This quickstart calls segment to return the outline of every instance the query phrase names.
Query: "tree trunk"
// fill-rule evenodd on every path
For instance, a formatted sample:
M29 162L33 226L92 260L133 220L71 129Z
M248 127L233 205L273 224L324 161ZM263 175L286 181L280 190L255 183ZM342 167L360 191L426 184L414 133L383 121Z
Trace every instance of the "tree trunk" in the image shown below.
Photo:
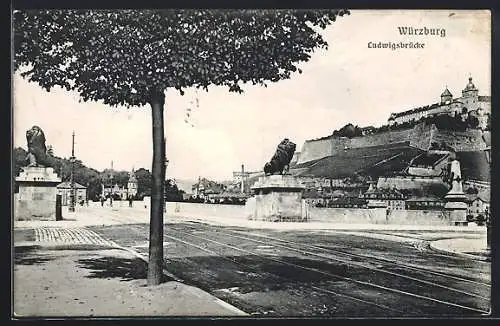
M164 194L165 165L164 127L164 121L163 110L165 98L163 91L158 91L152 95L150 104L152 109L152 123L153 145L152 180L150 210L150 227L149 258L147 280L148 286L160 284L163 272L163 216Z

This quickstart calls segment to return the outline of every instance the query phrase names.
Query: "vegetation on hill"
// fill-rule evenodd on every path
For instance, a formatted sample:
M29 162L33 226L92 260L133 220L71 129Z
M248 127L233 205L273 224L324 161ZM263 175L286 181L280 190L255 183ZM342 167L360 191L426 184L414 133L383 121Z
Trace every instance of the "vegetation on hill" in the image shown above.
M349 138L358 137L363 135L362 130L361 128L356 125L355 127L351 122L338 130L334 130L332 134L334 136L341 137L345 137Z

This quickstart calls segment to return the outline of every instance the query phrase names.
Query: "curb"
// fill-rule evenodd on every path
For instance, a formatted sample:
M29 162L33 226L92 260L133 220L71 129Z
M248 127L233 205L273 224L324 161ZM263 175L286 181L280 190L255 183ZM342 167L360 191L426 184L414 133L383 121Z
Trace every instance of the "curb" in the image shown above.
M475 255L460 252L449 249L446 249L439 246L435 246L437 245L434 243L438 241L432 241L429 243L429 247L433 250L438 252L445 253L451 255L470 259L488 262L492 262L490 257L486 257Z

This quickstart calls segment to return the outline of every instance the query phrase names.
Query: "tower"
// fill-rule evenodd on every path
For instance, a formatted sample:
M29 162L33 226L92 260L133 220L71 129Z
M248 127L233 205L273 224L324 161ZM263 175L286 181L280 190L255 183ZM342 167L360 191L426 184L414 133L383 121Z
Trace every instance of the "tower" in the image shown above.
M472 81L472 77L469 77L469 81L466 86L462 91L462 95L464 98L477 97L478 97L478 90L475 86Z
M132 168L132 170L129 174L129 179L127 183L127 195L135 197L137 194L138 187L138 183L136 178L135 175L134 168Z
M446 104L446 102L451 102L451 101L453 97L451 93L446 86L445 89L441 95L441 104Z

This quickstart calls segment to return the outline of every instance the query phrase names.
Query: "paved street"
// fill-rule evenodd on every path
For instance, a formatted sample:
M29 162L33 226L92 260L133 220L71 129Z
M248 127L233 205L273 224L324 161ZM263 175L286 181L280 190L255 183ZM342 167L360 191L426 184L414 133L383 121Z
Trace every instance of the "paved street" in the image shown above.
M165 267L168 271L188 284L198 287L248 313L257 316L439 316L447 315L476 316L489 312L490 292L490 263L438 253L429 248L428 240L442 237L443 232L414 232L404 241L393 241L397 232L353 232L330 230L302 230L251 229L235 226L224 226L180 220L166 219L164 234ZM124 247L129 247L147 256L148 248L149 225L143 222L143 212L118 209L109 212L108 219L123 221L121 225L104 225L87 227L106 241L110 241Z

